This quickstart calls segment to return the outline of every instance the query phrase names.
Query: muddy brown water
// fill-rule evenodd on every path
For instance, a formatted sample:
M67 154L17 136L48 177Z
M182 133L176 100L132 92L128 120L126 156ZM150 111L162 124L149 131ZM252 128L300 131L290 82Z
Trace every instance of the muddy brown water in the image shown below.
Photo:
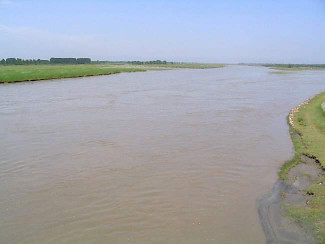
M276 72L263 67L229 66L221 69L154 71L139 73L129 73L107 76L0 85L0 243L194 243L265 243L265 238L259 223L256 207L256 199L272 187L277 178L277 172L281 164L293 155L292 144L289 137L286 117L290 109L309 97L325 89L325 71Z

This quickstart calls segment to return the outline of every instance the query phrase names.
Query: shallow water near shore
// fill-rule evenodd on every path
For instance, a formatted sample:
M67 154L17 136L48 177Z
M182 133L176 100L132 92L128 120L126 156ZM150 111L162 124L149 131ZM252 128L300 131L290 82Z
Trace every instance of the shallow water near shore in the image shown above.
M129 73L107 76L0 85L0 243L265 243L265 238L259 222L256 206L256 199L271 188L277 177L278 170L282 163L293 155L286 119L290 109L315 94L325 90L325 71L275 72L265 67L229 66L221 69L153 71L141 73Z

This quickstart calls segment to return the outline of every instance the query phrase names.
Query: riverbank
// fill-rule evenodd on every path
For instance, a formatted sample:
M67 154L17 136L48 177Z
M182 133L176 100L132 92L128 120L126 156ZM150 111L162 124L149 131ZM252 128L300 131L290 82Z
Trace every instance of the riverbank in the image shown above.
M71 78L83 77L92 76L107 75L125 72L142 72L150 70L157 70L174 69L185 68L196 69L219 68L224 67L224 65L216 64L177 64L155 65L143 65L121 64L87 64L85 65L22 65L0 66L0 83L11 83L29 81L34 81L54 79Z
M262 227L265 233L267 243L325 243L325 179L324 175L325 157L325 112L323 106L325 99L325 93L321 93L308 100L291 110L288 118L288 122L290 129L290 134L294 145L295 151L294 157L283 165L279 173L279 179L273 187L272 191L258 200L258 211Z
M283 71L293 71L310 70L325 70L325 67L314 67L310 66L309 68L309 66L305 67L287 67L273 66L275 67L270 67L271 69Z
M261 66L268 67L275 70L290 71L308 70L325 70L325 64L265 64Z

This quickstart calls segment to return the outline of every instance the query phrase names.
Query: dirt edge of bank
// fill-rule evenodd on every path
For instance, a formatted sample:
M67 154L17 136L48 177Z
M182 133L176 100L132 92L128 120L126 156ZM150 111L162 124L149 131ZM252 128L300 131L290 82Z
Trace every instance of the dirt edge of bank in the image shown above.
M279 179L273 186L271 191L260 197L257 201L257 205L258 213L261 225L264 232L267 244L287 244L291 243L304 244L315 243L311 229L307 229L300 226L291 218L286 215L286 206L307 206L307 202L311 199L311 195L309 195L307 190L313 185L317 183L321 176L324 176L324 167L321 167L320 162L316 157L312 155L302 154L299 158L299 162L287 171L285 179ZM288 118L288 122L292 138L301 136L294 130L293 116L295 112L298 112L300 107L309 103L312 97L295 108L290 111ZM323 109L325 112L325 103L321 104Z
M311 198L305 191L307 189L312 185L316 183L319 177L323 172L316 160L308 156L303 155L301 163L291 169L289 173L288 180L278 180L273 186L271 191L267 193L257 200L258 213L261 225L265 235L267 244L287 244L291 243L304 244L315 243L311 230L304 229L288 217L285 215L285 204L292 204L306 206L307 201Z

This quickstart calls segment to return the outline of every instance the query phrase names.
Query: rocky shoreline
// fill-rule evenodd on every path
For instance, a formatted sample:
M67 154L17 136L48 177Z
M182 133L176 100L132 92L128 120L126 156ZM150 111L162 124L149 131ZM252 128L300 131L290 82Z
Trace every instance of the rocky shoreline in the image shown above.
M294 119L294 114L299 111L300 108L304 105L308 104L312 98L309 99L303 102L296 107L292 109L291 110L288 117L289 123L289 125L293 127L294 129L294 122L293 117Z
M320 162L316 157L304 154L300 158L300 163L291 168L288 173L286 180L278 180L273 186L272 190L257 200L257 207L261 225L265 234L267 244L311 244L315 243L311 230L304 229L287 216L286 215L286 205L293 205L306 206L311 197L306 190L316 183L321 175L324 175L324 168L320 167ZM312 98L310 98L291 110L288 117L288 121L292 138L301 136L294 130L295 126L294 121L294 114L304 105L308 104ZM325 101L321 106L325 113Z

